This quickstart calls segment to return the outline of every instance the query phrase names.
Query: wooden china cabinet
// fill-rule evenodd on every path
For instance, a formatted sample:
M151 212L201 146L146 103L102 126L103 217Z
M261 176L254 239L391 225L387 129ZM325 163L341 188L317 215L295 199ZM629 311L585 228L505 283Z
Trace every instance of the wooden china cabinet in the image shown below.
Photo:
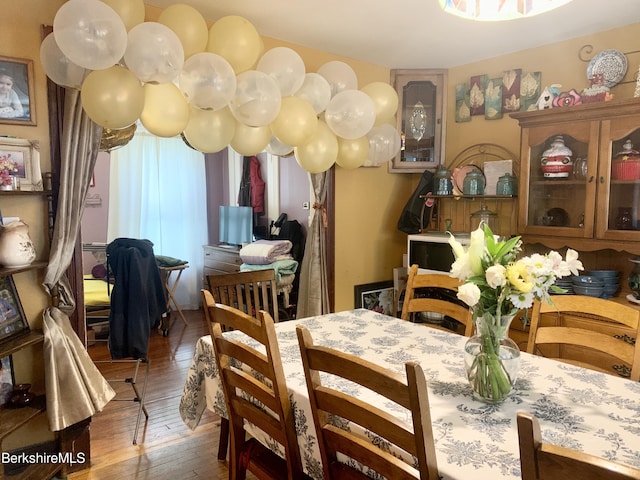
M640 98L630 100L594 103L577 106L511 114L521 125L521 142L519 200L519 231L526 243L539 243L551 248L571 247L579 251L590 251L609 249L640 256L640 175L620 174L619 155L625 148L625 143L629 141L640 150ZM543 154L559 136L572 152L573 167L567 178L548 178L543 176L541 161ZM629 211L631 217L621 223L620 216L623 211Z
M640 160L620 153L631 149L640 150L640 98L596 103L527 112L514 113L510 116L518 121L521 128L518 231L526 245L539 245L553 249L573 248L586 258L607 258L608 266L596 266L597 262L585 268L613 268L621 271L621 295L610 300L626 303L626 276L631 268L629 258L640 254ZM573 164L566 178L545 177L542 168L542 156L559 137L571 151ZM593 319L593 326L600 331L634 342L636 333ZM522 350L526 347L528 328L517 327L510 332ZM566 316L563 320L568 326L572 320ZM549 318L543 321L554 322L558 320ZM631 163L621 164L622 158Z

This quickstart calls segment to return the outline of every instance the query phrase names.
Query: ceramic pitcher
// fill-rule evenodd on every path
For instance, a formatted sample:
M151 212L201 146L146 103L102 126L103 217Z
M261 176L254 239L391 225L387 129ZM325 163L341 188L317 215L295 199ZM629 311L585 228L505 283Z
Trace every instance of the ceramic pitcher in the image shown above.
M36 257L36 251L28 232L28 225L21 221L15 221L0 227L0 264L4 267L13 268L26 266L32 263Z

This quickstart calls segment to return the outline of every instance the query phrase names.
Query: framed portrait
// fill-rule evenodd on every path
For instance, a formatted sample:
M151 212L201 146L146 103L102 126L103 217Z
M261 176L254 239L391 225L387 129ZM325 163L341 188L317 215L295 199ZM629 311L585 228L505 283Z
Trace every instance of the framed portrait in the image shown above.
M0 123L8 124L31 125L36 126L33 64L32 60L0 56Z
M5 405L9 400L12 394L15 381L12 360L12 356L9 355L0 359L0 406Z
M12 276L9 275L0 277L0 343L15 337L29 332L30 328L17 292Z
M0 137L0 164L7 162L14 164L18 168L15 174L19 180L19 188L22 190L39 191L43 191L43 184L40 165L39 144L38 140L32 140L17 138L10 138Z
M355 302L355 308L364 308L391 316L395 316L394 295L394 284L392 279L387 281L377 282L368 284L358 285L354 286Z

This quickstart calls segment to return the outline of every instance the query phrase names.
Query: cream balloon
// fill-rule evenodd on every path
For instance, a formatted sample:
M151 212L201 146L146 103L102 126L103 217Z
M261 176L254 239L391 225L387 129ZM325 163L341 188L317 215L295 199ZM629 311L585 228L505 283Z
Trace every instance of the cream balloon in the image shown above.
M62 52L59 48L56 42L53 34L49 34L43 41L40 48L40 59L44 70L47 76L55 83L62 86L72 88L79 90L86 75L91 72L70 61Z
M189 121L183 133L186 140L191 147L205 153L214 153L219 151L228 146L234 134L235 130L236 122L228 107L217 110L202 110L192 106Z
M60 49L69 60L80 67L92 70L99 70L108 68L118 63L121 59L126 49L127 43L127 31L122 20L113 8L98 0L69 0L60 7L55 16L53 21L55 39Z
M199 108L216 110L228 105L236 92L237 81L236 76L229 62L221 56L210 52L200 52L187 59L180 75L180 87L191 104Z
M230 63L237 75L253 68L256 64L263 50L263 44L259 34L253 25L246 19L240 16L231 15L218 19L210 28L208 34L208 43L206 49L208 51L222 56Z
M129 31L135 26L143 22L145 17L145 6L143 0L101 0L115 10L122 20L127 31Z
M328 126L337 136L348 139L355 139L367 134L374 125L375 119L375 108L373 100L364 92L357 90L345 90L335 95L331 100L325 111L325 120Z
M317 73L307 73L301 87L295 92L294 96L302 98L308 101L312 106L317 115L325 110L331 98L331 88L328 82L324 77Z
M338 138L339 150L336 162L340 167L347 169L354 169L363 166L367 160L369 153L369 139L365 136L353 140Z
M282 97L293 95L303 84L305 77L305 66L301 57L293 50L287 47L276 47L264 53L258 62L256 70L261 71L273 77L278 85L281 93Z
M301 98L292 96L282 98L280 111L275 119L271 124L271 131L279 140L288 145L296 146L306 142L316 131L318 120L313 108L310 103Z
M275 80L267 74L253 70L249 70L242 73L237 76L237 85L236 92L229 105L231 111L235 118L246 125L255 127L268 125L275 119L279 112L281 107L281 97L279 88Z
M160 137L172 137L180 134L186 127L188 123L190 115L190 107L183 94L175 84L170 83L156 85L150 84L144 85L144 107L140 117L141 122L148 131L153 134Z
M306 171L310 173L321 173L330 169L337 159L339 147L337 138L324 122L319 122L316 132L308 142L294 148L294 152L296 160L301 167Z
M381 164L387 162L396 156L400 152L401 146L401 138L399 133L396 128L389 124L385 124L380 126L374 126L367 135L369 142L369 153L368 162L375 164Z
M247 156L255 155L265 150L271 138L271 132L269 126L255 127L251 127L243 124L243 123L236 121L235 133L230 143L230 145L234 150L242 155Z
M354 70L349 65L344 62L338 61L331 61L324 64L318 69L317 73L324 77L328 82L331 88L331 93L332 97L341 92L347 90L357 90L357 76Z
M389 84L382 82L373 82L363 87L361 90L369 96L374 102L376 117L374 124L374 126L379 126L391 122L396 114L398 107L398 96L396 90Z
M175 32L183 46L185 59L196 53L202 52L206 50L208 38L208 28L206 22L199 11L189 5L179 3L171 5L163 10L158 18L158 22L165 25Z
M125 65L144 83L165 83L172 82L177 79L183 67L184 61L184 50L181 42L175 32L165 25L157 22L143 22L134 27L129 31L127 48L124 55Z
M135 75L125 68L120 66L113 66L109 68L91 72L84 81L81 90L81 99L84 110L93 121L104 128L119 129L129 126L139 118L144 106L144 90L142 85Z

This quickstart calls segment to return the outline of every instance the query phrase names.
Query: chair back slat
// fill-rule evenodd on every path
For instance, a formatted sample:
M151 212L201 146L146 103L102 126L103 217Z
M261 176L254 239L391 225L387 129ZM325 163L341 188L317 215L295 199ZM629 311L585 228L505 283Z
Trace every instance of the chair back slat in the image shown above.
M628 332L629 337L637 338L640 333L640 311L633 307L600 298L577 295L556 295L551 297L551 303L535 300L532 312L527 352L553 358L615 375L620 374L614 367L617 362L622 362L629 370L630 379L640 381L640 345L636 341L633 345L611 333L613 329Z
M613 462L602 458L571 449L542 442L541 427L536 417L526 412L518 412L517 419L522 480L564 480L572 478L583 480L640 480L640 470Z
M264 270L246 271L227 274L211 275L206 276L209 291L213 294L216 302L234 307L249 315L256 316L259 310L268 311L276 324L279 320L276 277L273 268Z
M447 292L449 297L454 298L460 285L460 281L445 274L419 273L419 266L415 263L409 270L402 311L401 318L409 321L415 313L422 312L431 312L443 315L452 319L460 324L465 336L471 336L474 327L471 312L467 306L440 298L420 296L420 289L439 289L439 291ZM442 328L434 324L425 323L429 327Z
M368 478L363 472L393 479L408 479L437 480L438 475L426 382L422 368L414 362L405 363L406 378L371 362L331 348L314 345L310 332L303 326L297 325L297 332L317 436L323 463L324 479L345 479ZM372 403L350 393L345 389L339 390L320 380L337 377L336 383L342 385L357 384L380 396L380 402ZM406 410L406 414L390 414L379 407L383 402L396 404ZM362 467L356 468L351 461L339 461L339 455L345 455ZM402 450L412 458L400 458L398 450ZM402 418L412 418L409 424Z

